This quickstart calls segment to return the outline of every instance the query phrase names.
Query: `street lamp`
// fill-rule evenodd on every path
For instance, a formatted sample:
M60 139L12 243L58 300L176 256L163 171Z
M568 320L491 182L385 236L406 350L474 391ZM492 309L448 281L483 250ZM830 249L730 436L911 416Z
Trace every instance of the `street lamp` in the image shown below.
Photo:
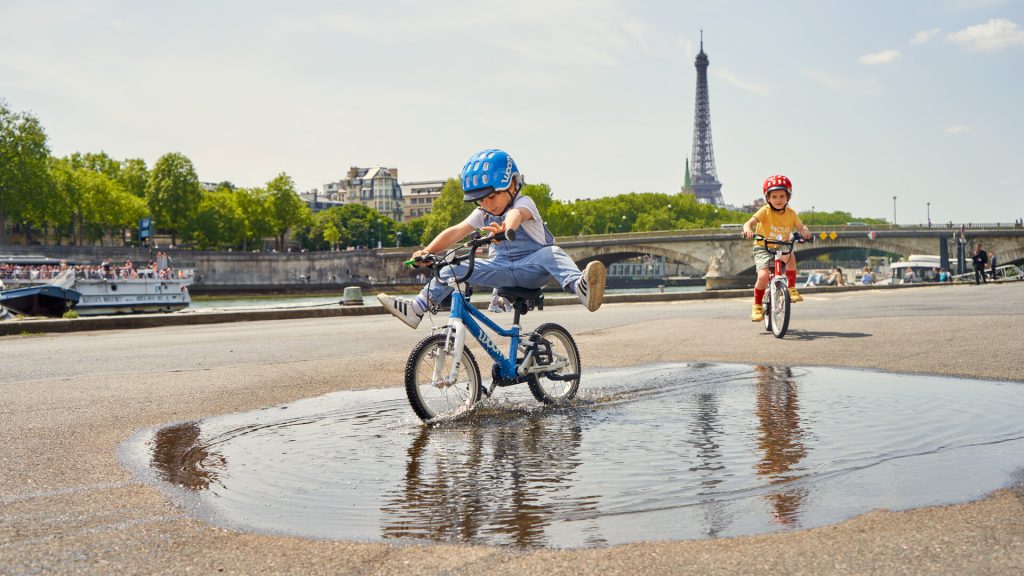
M397 231L396 234L396 247L400 247L401 245L401 241L402 233L401 231Z
M897 225L896 224L896 202L897 196L895 195L891 198L893 198L893 226Z
M381 221L378 217L378 219L375 219L377 226L377 249L381 248L382 244L381 229Z
M926 202L927 212L927 224L929 228L930 228L932 224L930 216L930 202Z
M622 224L621 231L623 232L625 231L626 223L626 217L624 214L622 217Z

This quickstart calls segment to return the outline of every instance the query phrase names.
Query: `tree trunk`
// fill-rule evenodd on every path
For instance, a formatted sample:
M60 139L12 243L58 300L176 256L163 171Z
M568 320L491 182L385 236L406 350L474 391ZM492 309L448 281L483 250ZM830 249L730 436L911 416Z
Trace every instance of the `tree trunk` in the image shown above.
M0 244L6 244L6 215L5 211L1 205L0 208Z

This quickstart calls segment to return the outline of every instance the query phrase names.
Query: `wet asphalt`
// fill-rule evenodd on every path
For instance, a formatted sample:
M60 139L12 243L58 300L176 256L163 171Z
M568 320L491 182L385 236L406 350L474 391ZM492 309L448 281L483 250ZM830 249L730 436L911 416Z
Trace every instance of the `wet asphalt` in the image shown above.
M478 546L428 545L325 541L238 532L212 527L173 505L158 490L134 478L118 461L118 445L141 428L268 406L339 390L399 386L408 350L428 331L413 331L388 316L370 315L1 337L0 352L0 574L73 573L374 574L632 574L636 573L721 574L1024 574L1024 480L972 503L899 512L878 510L837 525L778 534L703 541L653 542L586 550L526 550ZM750 298L716 299L662 303L609 304L593 314L578 306L560 306L529 314L526 323L557 322L570 328L580 346L584 369L676 361L730 362L794 366L837 366L1024 382L1024 282L981 286L966 285L809 294L795 307L789 336L779 341L748 320Z

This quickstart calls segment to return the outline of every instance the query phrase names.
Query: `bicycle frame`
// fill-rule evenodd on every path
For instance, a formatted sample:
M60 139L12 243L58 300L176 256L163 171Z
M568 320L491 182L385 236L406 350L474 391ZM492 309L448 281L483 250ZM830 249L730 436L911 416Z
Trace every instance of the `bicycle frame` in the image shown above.
M521 329L519 325L513 325L511 329L504 329L473 306L469 305L463 294L456 289L452 294L451 309L448 323L445 329L448 335L449 353L453 355L453 378L460 365L467 332L473 336L499 367L502 378L511 379L518 376L515 359L521 338ZM498 335L510 339L509 353L507 357L503 354L498 345L494 343L483 329L481 323Z

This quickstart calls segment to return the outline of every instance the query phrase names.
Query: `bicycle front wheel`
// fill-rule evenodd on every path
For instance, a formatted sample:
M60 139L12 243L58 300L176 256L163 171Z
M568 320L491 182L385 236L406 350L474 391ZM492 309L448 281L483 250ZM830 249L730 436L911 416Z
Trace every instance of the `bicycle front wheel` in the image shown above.
M549 371L530 375L529 380L529 387L533 395L538 401L548 404L555 404L570 401L575 397L579 385L581 368L578 348L571 334L564 328L559 325L550 323L539 326L533 333L539 337L534 361L541 365L555 365L560 366Z
M413 350L407 362L405 373L405 386L409 402L415 413L424 421L428 421L451 414L465 407L471 406L477 401L480 387L480 374L477 362L468 348L463 350L461 362L453 378L453 357L446 349L446 334L434 334L422 340Z
M782 338L787 332L790 319L791 304L789 290L785 284L780 282L772 285L771 291L772 295L771 299L772 303L771 315L772 317L772 332L776 338Z
M772 332L772 312L773 308L771 304L772 300L772 290L769 284L762 298L763 323L765 331Z

